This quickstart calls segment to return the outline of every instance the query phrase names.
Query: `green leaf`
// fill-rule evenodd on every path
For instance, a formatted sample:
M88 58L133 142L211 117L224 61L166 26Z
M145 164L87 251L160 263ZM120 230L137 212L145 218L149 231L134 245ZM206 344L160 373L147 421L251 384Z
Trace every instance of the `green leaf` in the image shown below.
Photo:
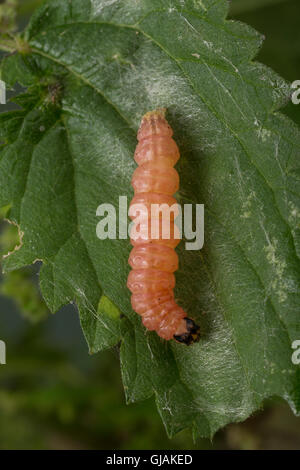
M2 62L2 77L8 77L11 85L25 77L32 106L26 107L21 121L12 113L10 126L4 118L7 134L0 161L0 205L11 204L10 217L24 233L22 247L5 259L5 270L13 270L39 259L43 261L41 288L49 308L54 311L69 301L76 301L84 332L92 353L121 341L120 355L123 380L128 403L154 395L169 436L188 426L196 436L211 436L226 423L244 420L270 397L278 396L288 401L295 413L300 413L300 367L292 364L292 341L300 338L299 303L300 208L299 128L277 110L290 99L290 86L266 66L252 61L262 42L262 36L245 24L225 20L229 4L224 0L173 1L167 5L161 0L126 1L52 0L37 10L24 34L31 52L11 56ZM165 106L181 153L178 169L181 179L180 202L205 203L205 246L200 252L186 251L183 243L179 246L180 268L177 274L176 296L187 311L201 326L203 334L200 342L190 347L163 341L142 327L139 317L132 311L126 281L129 270L127 263L130 247L129 240L99 240L96 236L96 208L102 203L118 204L119 195L133 196L130 181L134 167L133 156L140 119L145 111Z
M7 273L0 285L0 292L1 294L11 298L15 301L24 317L33 323L36 323L46 318L49 312L43 300L41 299L40 294L33 279L34 272L29 267Z
M10 33L16 30L16 18L17 0L4 0L4 2L1 2L0 9L0 33L3 34Z

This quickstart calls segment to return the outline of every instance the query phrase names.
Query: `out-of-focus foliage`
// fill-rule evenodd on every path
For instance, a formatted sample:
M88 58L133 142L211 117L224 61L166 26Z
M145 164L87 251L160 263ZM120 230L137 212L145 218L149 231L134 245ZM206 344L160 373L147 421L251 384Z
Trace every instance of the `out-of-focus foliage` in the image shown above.
M4 276L0 286L0 293L13 299L17 304L24 317L34 323L43 319L48 315L49 311L40 293L38 286L38 281L37 276L38 270L37 266L29 266L8 273ZM1 220L6 214L7 208L3 208L0 214L0 258L6 255L19 247L21 243L18 227L15 225Z
M300 80L300 30L299 26L300 10L300 4L299 0L283 0L279 1L273 0L269 0L267 7L262 0L258 0L258 8L252 8L251 11L245 12L233 17L242 20L255 27L258 31L263 32L265 39L263 46L257 58L260 61L268 65L286 79L293 83L296 80ZM294 105L291 101L283 111L300 125L300 105ZM233 4L233 13L244 5L244 0L236 0ZM245 0L249 4L256 3L255 0Z
M265 7L272 7L278 4L286 3L290 1L291 0L230 0L231 2L231 13L234 15L239 15L246 12L253 11L258 15L260 14L258 10Z
M1 217L0 220L1 225L0 240L0 254L1 258L10 252L12 252L15 248L15 247L19 245L20 241L20 239L18 229L16 225L8 223L1 223Z
M172 440L168 439L152 399L136 404L125 406L122 384L120 380L118 350L105 351L99 355L88 356L86 347L81 334L77 316L72 308L66 308L57 315L49 317L45 322L34 326L26 324L18 318L18 314L11 303L0 298L0 336L7 342L7 366L0 366L0 449L213 449L258 449L271 448L300 449L300 428L297 420L286 405L268 403L265 411L249 419L246 423L232 425L215 435L213 444L207 440L198 440L194 444L188 431L181 432Z
M5 276L3 281L0 286L0 293L11 298L16 302L25 318L34 323L42 320L48 315L49 311L38 290L37 283L33 281L34 273L32 267L26 268L10 272Z
M0 368L0 449L23 448L98 448L102 449L125 448L182 448L211 447L209 441L202 441L194 447L189 433L181 433L172 442L167 438L160 420L155 411L152 399L137 405L125 406L120 376L117 350L105 352L101 355L88 356L86 346L81 335L77 315L72 307L60 312L60 316L50 317L46 322L31 326L18 322L16 312L3 313L5 306L2 299L0 321L1 337L7 341L7 365Z
M2 3L0 3L0 34L10 33L15 31L17 28L16 17L17 19L17 10L18 0L7 0Z

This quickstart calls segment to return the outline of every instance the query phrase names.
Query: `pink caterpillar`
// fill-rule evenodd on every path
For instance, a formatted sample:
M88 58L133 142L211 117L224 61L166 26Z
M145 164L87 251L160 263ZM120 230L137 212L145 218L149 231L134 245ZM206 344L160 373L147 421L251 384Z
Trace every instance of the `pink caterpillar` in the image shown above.
M183 309L175 303L174 296L175 278L174 273L178 268L178 257L174 249L181 240L175 236L174 216L170 220L170 235L168 239L163 238L160 229L158 238L152 238L149 230L141 236L130 240L133 246L129 259L129 263L132 269L128 277L127 285L132 293L131 301L134 311L141 315L143 323L148 330L155 330L160 337L169 340L173 338L177 341L188 345L199 340L199 328L192 319L188 318ZM134 204L143 204L148 210L143 217L147 218L149 227L151 223L151 204L166 204L171 206L177 202L172 195L179 189L179 177L177 171L173 168L180 157L178 147L172 138L173 132L165 118L165 110L158 109L147 113L143 118L137 137L139 142L135 152L135 160L139 166L134 172L132 182L135 194L130 206ZM130 216L134 220L136 215ZM141 216L138 220L141 224Z

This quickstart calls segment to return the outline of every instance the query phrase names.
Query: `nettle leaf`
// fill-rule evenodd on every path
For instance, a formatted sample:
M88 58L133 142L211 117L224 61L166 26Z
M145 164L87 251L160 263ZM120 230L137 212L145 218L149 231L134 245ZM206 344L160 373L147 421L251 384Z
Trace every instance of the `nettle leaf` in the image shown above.
M12 86L17 82L28 88L22 99L23 110L4 115L0 120L6 135L0 162L0 204L11 205L9 218L20 226L22 246L3 261L6 272L42 259L43 265L40 275L41 290L52 312L73 300L78 305L82 326L92 353L121 342L120 350L122 374L127 401L132 402L155 394L158 408L170 436L183 428L191 427L196 436L210 436L227 423L243 420L260 407L267 398L275 396L284 398L296 413L300 413L300 371L291 361L293 341L300 338L299 304L300 252L300 132L294 123L276 111L290 98L290 86L266 66L252 61L262 42L262 36L245 24L225 20L229 4L224 0L149 1L51 0L37 11L23 35L23 42L30 46L2 61L2 79ZM132 311L127 287L129 240L99 240L96 236L96 208L102 203L118 204L119 195L133 196L130 181L135 165L133 159L138 126L143 113L158 107L166 107L181 153L178 169L181 179L180 202L205 203L205 245L201 251L185 251L183 242L179 247L180 268L177 274L176 298L202 327L203 335L200 343L189 347L161 340L141 326L140 318Z

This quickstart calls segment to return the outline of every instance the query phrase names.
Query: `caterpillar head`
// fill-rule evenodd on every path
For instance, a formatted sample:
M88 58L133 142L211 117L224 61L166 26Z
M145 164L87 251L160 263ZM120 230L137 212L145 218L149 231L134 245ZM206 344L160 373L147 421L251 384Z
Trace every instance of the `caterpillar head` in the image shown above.
M189 345L199 341L200 337L200 327L197 325L195 323L191 318L185 317L183 320L184 324L180 329L180 331L173 336L176 341L180 343L185 343L183 344Z

